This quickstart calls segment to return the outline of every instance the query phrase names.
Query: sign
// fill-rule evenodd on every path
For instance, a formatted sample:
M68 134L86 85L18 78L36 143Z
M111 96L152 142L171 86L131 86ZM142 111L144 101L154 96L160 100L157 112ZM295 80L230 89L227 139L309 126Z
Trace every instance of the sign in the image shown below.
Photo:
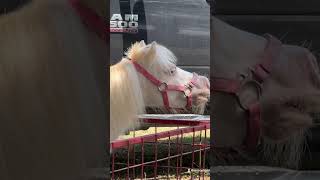
M134 34L138 33L138 21L139 19L137 14L125 14L123 18L121 15L122 14L113 14L110 20L110 32L121 33L129 33Z

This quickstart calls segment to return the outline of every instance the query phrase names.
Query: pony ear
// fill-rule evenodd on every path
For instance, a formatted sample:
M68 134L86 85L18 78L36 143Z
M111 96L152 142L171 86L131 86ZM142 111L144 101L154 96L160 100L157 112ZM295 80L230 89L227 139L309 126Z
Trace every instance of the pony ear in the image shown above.
M141 40L139 43L140 48L141 47L145 47L146 45L144 41L145 40Z
M145 57L146 58L151 60L154 59L154 55L155 57L157 46L156 48L157 43L153 41L151 44L149 44L142 49L142 53Z
M156 46L158 44L154 41L150 44L147 45L149 46L144 47L144 50L145 54L154 54L156 51Z
M150 52L154 53L156 50L156 46L157 44L154 40L151 44L149 52Z

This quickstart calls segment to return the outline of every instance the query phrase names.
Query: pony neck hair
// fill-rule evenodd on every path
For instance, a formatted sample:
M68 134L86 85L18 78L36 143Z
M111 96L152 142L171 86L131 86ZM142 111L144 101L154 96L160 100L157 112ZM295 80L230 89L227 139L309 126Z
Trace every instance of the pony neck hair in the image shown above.
M110 126L111 130L110 139L112 141L116 139L119 135L123 134L125 130L131 127L135 126L138 119L137 115L145 113L145 107L138 76L132 64L128 60L124 59L117 64L110 67L110 77L111 75L110 84Z

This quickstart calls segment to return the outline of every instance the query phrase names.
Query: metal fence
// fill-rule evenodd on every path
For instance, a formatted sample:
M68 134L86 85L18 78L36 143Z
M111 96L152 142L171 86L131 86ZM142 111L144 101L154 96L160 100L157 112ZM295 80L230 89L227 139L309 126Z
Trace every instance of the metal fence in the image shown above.
M141 118L141 123L153 125L151 134L149 129L148 135L135 136L128 138L115 141L111 143L112 152L111 159L111 175L112 179L204 179L209 176L209 161L208 154L210 146L209 144L210 122L209 117L184 115L147 115ZM171 126L171 128L163 130L162 126Z

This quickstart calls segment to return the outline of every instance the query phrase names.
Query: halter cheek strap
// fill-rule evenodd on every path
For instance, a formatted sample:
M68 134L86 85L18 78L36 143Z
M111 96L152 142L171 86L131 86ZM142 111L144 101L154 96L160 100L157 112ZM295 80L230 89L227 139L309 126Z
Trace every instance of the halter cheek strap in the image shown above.
M131 60L132 63L137 71L141 74L153 84L158 87L158 89L162 96L164 106L168 109L169 109L173 108L170 105L168 95L168 91L175 91L182 92L185 97L187 102L185 107L189 110L192 106L192 91L193 87L197 86L198 75L195 73L193 73L193 76L191 80L185 85L176 85L168 84L165 82L161 81L154 76L150 73L144 68L140 65L134 61Z
M213 77L213 91L218 92L222 92L231 94L235 96L241 108L248 112L249 116L247 123L247 134L245 139L244 144L248 149L254 149L258 144L261 131L261 106L259 102L259 99L261 95L261 91L263 90L263 84L270 75L272 63L274 59L278 56L281 48L281 43L279 40L268 34L265 35L268 41L262 61L251 68L249 74L252 74L252 76L246 75L244 80L240 81L236 79L231 79L219 77ZM254 83L257 90L259 92L257 101L252 103L248 105L244 105L241 101L239 97L239 91L248 83Z

